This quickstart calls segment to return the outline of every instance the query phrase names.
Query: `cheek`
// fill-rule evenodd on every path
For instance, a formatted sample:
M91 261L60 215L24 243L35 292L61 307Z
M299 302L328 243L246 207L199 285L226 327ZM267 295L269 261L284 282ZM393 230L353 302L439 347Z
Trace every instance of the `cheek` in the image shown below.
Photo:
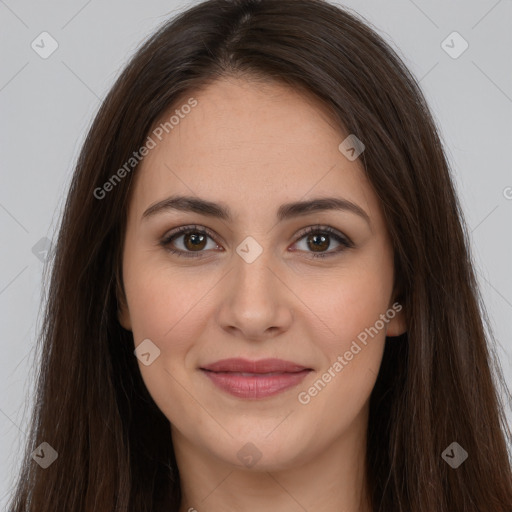
M360 259L352 265L348 265L327 280L319 280L316 287L303 286L296 292L313 313L308 324L309 336L323 353L323 365L308 389L302 389L307 395L301 403L309 400L332 419L333 428L339 428L339 413L344 410L344 421L355 417L370 395L379 371L385 344L386 324L380 317L386 314L392 291L393 277L393 270L390 259L383 256L383 251L376 255Z
M179 344L180 337L179 333L185 326L189 331L192 326L198 326L202 317L201 312L204 307L206 291L214 285L214 279L196 279L192 272L174 271L167 266L146 264L133 265L132 272L128 272L125 280L131 321L135 341L146 338L154 338L157 343L165 345L172 339Z
M135 345L139 345L144 339L150 339L160 350L159 356L148 367L139 360L138 364L145 385L158 407L171 422L175 422L184 417L192 417L193 421L201 421L201 411L190 406L190 396L183 386L187 382L188 362L187 356L194 348L195 340L199 339L208 315L206 311L207 303L204 296L207 290L213 286L214 280L208 288L203 280L193 279L192 275L186 278L172 273L168 268L139 273L130 280L126 290L128 296L132 328Z
M341 350L347 350L352 340L356 339L358 335L374 325L387 310L392 291L393 270L391 266L381 264L377 261L366 261L362 260L356 264L348 266L323 278L316 279L314 284L309 280L298 281L294 291L301 299L311 312L309 324L317 329L316 333L311 331L311 339L323 339L324 351L329 354L337 353ZM381 325L382 337L386 336L384 330Z

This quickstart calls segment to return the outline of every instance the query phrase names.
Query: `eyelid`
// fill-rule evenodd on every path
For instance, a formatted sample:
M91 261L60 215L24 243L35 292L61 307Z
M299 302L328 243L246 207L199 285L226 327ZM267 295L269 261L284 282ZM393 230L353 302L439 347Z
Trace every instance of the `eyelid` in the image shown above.
M341 250L333 250L317 253L304 251L311 254L313 258L319 258L333 256L347 249L355 247L353 241L342 232L328 225L314 224L303 228L294 236L295 240L292 245L294 245L307 235L311 233L325 233L337 239L338 243L345 247ZM217 239L218 235L208 228L201 225L185 225L176 228L165 234L159 242L165 249L172 253L179 255L183 255L186 257L203 257L201 254L207 251L184 251L180 249L171 249L169 246L173 239L186 234L193 232L204 234L211 238L217 245L220 245Z
M340 238L348 247L353 247L354 245L351 239L346 235L342 232L328 225L315 224L306 227L299 231L295 236L297 237L297 241L304 237L304 236L313 232L318 232L327 233L331 235Z
M161 243L169 243L173 237L176 237L180 235L186 234L190 232L196 232L201 233L207 235L211 238L218 244L217 237L220 238L217 234L208 228L204 226L198 225L185 225L176 228L166 233L162 238Z

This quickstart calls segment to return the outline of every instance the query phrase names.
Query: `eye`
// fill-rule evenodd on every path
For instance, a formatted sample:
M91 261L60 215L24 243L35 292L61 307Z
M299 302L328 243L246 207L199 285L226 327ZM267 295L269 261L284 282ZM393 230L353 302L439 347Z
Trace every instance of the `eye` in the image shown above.
M329 226L311 226L300 232L300 237L296 244L305 239L305 252L311 252L307 249L312 249L311 257L316 258L321 258L333 256L343 251L348 248L352 248L353 244L347 237ZM326 252L325 249L330 248L332 244L330 239L334 239L339 245L338 249Z
M212 239L214 243L210 249L220 247L215 242L215 238L212 232L206 228L194 225L180 227L166 235L160 242L163 247L170 252L179 256L192 257L201 257L204 250L208 248L208 238ZM295 245L305 239L305 248L303 251L312 253L309 257L315 258L332 256L354 246L352 242L346 236L329 226L310 226L301 232ZM332 244L331 239L334 239L338 245L338 249L334 250L326 251ZM181 245L182 248L177 248L172 244ZM175 242L182 239L179 244Z
M214 238L208 229L197 226L183 226L175 230L167 235L161 240L160 244L166 248L170 252L179 256L194 257L199 257L207 245L208 238ZM172 244L181 238L183 238L181 244L184 249L180 249L173 248Z

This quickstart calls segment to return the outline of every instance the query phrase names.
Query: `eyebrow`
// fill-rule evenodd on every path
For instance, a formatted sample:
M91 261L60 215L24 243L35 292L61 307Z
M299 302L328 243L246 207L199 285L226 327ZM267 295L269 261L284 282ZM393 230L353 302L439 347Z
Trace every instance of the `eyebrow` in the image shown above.
M177 195L169 197L150 206L142 215L142 219L152 217L159 213L173 210L187 212L191 212L227 221L232 221L233 217L229 209L226 205L220 204L192 196L181 196ZM309 200L286 203L280 206L277 212L277 220L281 221L318 212L331 210L340 211L347 211L355 214L361 217L371 226L370 217L360 206L346 199L335 197L324 197Z

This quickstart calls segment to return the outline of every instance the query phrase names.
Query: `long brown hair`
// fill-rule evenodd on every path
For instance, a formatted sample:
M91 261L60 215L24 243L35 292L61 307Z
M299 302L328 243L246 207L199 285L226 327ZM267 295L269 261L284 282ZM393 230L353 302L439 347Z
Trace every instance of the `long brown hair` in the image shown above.
M332 113L343 133L354 133L366 146L360 162L383 207L395 254L395 272L399 279L408 333L387 341L380 373L371 396L367 451L367 478L374 512L510 512L512 508L512 470L506 442L512 442L498 388L508 393L492 348L494 342L477 284L469 249L469 237L438 132L417 82L391 47L357 14L320 0L209 0L196 5L166 23L136 52L106 97L88 133L73 176L58 236L41 339L36 405L24 463L9 510L17 512L83 512L178 510L181 495L169 424L145 388L133 352L133 336L118 324L118 300L123 300L121 258L130 188L136 167L120 179L102 199L97 193L144 143L153 124L176 102L222 77L233 76L278 81L315 95ZM29 455L44 441L57 451L58 459L44 470ZM468 459L455 470L443 458L441 453L455 441L468 453Z

